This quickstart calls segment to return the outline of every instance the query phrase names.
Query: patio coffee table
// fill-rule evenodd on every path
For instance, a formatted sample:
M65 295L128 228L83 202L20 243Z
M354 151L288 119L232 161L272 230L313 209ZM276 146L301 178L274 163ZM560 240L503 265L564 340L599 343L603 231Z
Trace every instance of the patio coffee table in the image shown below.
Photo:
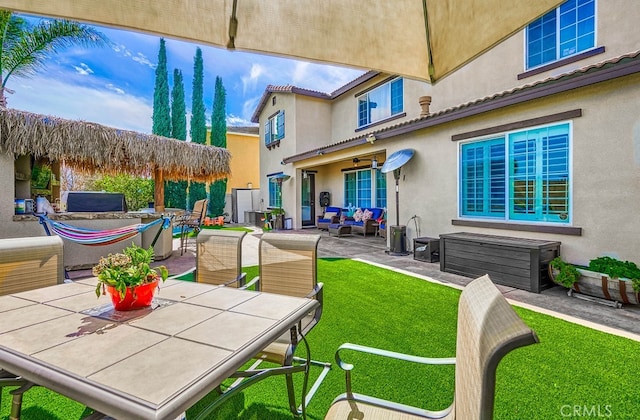
M329 224L328 228L329 234L330 237L332 233L333 234L339 236L345 235L347 234L351 234L351 225L339 224Z
M315 300L197 283L169 280L162 285L153 307L127 312L113 311L108 295L95 299L95 278L0 297L0 366L14 374L66 396L113 418L159 419L174 419L218 386L269 344L291 329L320 303ZM226 392L219 400L229 399Z

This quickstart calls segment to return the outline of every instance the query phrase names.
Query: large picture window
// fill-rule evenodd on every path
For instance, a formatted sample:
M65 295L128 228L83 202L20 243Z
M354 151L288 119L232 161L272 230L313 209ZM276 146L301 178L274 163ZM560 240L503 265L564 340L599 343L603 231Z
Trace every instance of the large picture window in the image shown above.
M532 68L571 56L595 47L596 37L596 26L595 22L596 8L596 0L569 0L528 25L526 30L527 70Z
M570 123L563 123L558 125L536 128L509 133L499 137L461 144L460 149L460 173L459 177L460 205L460 217L492 218L517 221L570 223Z
M403 78L397 78L373 89L361 95L357 98L358 104L358 127L362 127L403 112Z
M368 208L375 207L385 208L387 203L386 196L386 175L377 170L365 169L360 170L351 171L344 174L344 206L347 207Z
M269 146L273 143L278 141L284 138L285 132L285 125L284 112L285 111L281 110L268 119L265 124L265 145Z

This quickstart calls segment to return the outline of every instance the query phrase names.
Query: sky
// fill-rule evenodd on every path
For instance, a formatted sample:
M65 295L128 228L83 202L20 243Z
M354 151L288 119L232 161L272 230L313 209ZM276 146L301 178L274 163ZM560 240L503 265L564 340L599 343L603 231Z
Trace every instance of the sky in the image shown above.
M31 78L10 77L6 87L15 93L7 95L8 107L75 120L91 121L113 127L147 133L151 133L155 71L161 37L136 32L93 26L109 38L112 46L100 48L72 47L61 50L45 63L45 67ZM190 111L193 74L193 60L198 46L202 49L204 66L204 95L207 121L211 116L215 79L219 75L226 90L226 108L228 125L244 126L253 125L250 120L267 85L292 85L327 93L331 92L360 76L365 70L320 64L271 56L233 51L165 38L170 90L173 85L173 70L178 67L183 74L187 112Z

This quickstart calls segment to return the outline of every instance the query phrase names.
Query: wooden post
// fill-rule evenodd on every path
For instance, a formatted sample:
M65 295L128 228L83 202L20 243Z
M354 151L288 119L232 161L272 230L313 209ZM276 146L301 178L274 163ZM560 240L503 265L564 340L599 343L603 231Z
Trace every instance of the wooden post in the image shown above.
M156 212L165 212L164 199L164 180L163 173L162 169L156 166L154 169L154 204Z

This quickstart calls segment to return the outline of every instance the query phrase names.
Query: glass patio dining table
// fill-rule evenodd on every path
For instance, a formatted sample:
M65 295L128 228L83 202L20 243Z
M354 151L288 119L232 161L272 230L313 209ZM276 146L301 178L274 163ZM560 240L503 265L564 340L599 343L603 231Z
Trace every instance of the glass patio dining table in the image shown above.
M295 328L301 319L319 304L314 300L168 279L157 294L152 307L128 312L114 312L108 296L95 297L95 278L0 297L0 367L32 382L55 391L114 418L173 419L217 387L260 351L288 330Z

